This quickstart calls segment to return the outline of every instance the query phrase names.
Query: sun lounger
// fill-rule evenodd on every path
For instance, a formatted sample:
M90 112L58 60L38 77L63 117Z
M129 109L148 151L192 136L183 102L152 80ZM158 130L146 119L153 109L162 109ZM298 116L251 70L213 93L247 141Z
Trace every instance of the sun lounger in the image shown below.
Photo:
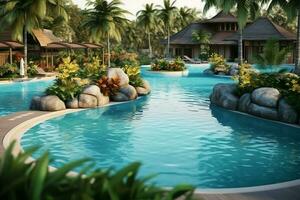
M184 57L184 61L194 64L201 64L202 63L201 60L195 60L187 56L182 56Z
M56 76L58 74L54 72L46 72L41 68L38 67L37 70L38 74L36 75L46 77Z

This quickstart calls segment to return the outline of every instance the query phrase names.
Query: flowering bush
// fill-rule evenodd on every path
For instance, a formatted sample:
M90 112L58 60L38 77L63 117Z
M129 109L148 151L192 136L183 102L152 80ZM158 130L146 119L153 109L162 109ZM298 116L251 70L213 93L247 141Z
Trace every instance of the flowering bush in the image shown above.
M139 65L138 59L138 55L135 53L130 53L123 50L124 51L112 51L111 54L111 63L112 67L124 67L126 65L130 65L134 66ZM105 56L107 59L107 54Z
M85 85L89 84L90 81L87 79L82 79L78 76L80 68L76 61L71 61L71 57L67 57L62 59L62 62L57 69L59 73L56 80L54 84L47 89L46 92L49 95L54 95L58 96L61 100L66 101L72 99L80 93Z
M227 74L229 71L230 67L227 63L226 65L226 61L223 57L223 56L216 53L213 53L209 58L209 63L211 64L210 69L215 73L223 72L223 73Z
M129 78L129 84L135 87L139 87L143 86L143 82L140 74L140 67L138 66L134 66L126 65L122 68L125 73L126 73Z
M29 61L28 64L27 73L29 77L32 77L38 74L37 67L38 69L38 65L33 61Z
M116 92L118 92L120 88L120 81L121 80L112 78L110 79L106 76L102 76L100 80L98 80L98 83L97 83L100 88L101 92L106 96L110 96L116 94Z
M163 59L156 60L151 66L151 70L154 71L184 71L186 68L185 64L183 60L179 58L176 59L172 61L170 61Z
M239 73L235 78L238 82L237 95L241 96L245 93L250 93L254 90L261 87L272 87L278 89L282 95L287 101L293 107L300 113L300 78L298 75L291 73L259 73L252 70L249 66L244 64L240 66Z
M90 81L95 81L99 79L101 76L105 74L106 70L106 66L101 63L101 61L98 56L97 56L89 59L88 61L84 62L82 68L80 72L80 77L82 78L86 78L92 80Z
M2 66L0 66L0 77L11 78L17 77L18 75L18 70L19 72L17 64L14 63L12 64L7 63Z

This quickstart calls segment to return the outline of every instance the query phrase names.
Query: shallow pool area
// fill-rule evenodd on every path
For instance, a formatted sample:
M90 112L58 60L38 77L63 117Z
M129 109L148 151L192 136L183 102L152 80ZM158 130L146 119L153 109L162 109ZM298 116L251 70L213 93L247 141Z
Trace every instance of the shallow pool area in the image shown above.
M181 183L189 183L201 188L230 188L256 186L300 179L300 129L298 128L232 112L216 107L210 107L209 96L213 86L217 83L223 83L234 82L229 78L205 75L201 72L208 67L204 65L198 66L190 65L188 77L171 77L148 73L147 68L143 68L143 77L151 83L152 93L148 96L134 101L102 108L91 109L69 114L49 120L35 126L23 135L21 142L23 148L27 149L31 146L38 145L42 147L33 157L39 156L44 150L49 150L54 160L53 166L60 166L68 161L85 157L92 158L97 167L105 168L113 166L118 169L134 161L139 161L143 163L140 175L158 174L153 181L162 186L171 186Z
M41 81L34 81L18 82L14 83L0 84L0 117L3 116L10 114L15 112L28 110L29 108L32 97L38 95L42 95L47 87L51 84L52 84L53 80L46 80Z

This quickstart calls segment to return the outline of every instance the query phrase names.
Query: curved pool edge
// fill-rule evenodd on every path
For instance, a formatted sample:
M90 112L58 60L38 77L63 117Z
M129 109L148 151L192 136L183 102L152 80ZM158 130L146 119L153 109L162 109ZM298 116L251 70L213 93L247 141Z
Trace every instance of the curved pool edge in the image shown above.
M15 155L23 151L21 144L21 140L22 136L26 133L26 131L38 124L48 120L62 116L68 114L82 111L88 109L70 109L66 110L53 112L43 112L35 111L21 112L19 117L17 113L13 118L18 118L22 115L26 115L26 113L40 113L40 115L34 117L30 117L20 123L16 123L14 127L13 127L5 133L3 140L1 142L0 146L3 146L4 149L6 149L12 141L16 141L16 144L13 150L13 154ZM266 192L276 190L282 190L286 189L293 190L294 187L297 187L296 191L299 193L300 185L300 179L279 183L271 184L259 186L243 187L237 188L226 188L214 189L196 188L195 193L201 195L206 194L210 195L217 194L215 195L222 194L234 194L253 193ZM119 102L117 103L111 103L107 105L98 108L100 108L121 104L129 102ZM49 166L50 170L54 170L56 168ZM28 159L30 161L34 160L32 157ZM10 120L8 115L7 119ZM0 132L2 131L0 128Z
M25 79L21 79L11 80L0 81L0 85L6 85L18 83L28 83L33 82L46 81L55 80L56 78L56 76L51 76L49 77L37 77Z

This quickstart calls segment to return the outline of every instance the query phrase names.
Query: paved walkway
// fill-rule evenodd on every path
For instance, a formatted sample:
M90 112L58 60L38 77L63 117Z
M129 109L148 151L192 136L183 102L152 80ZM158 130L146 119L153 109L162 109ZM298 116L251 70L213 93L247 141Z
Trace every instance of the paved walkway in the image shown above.
M196 199L209 200L300 200L300 185L281 189L268 190L259 192L232 193L224 194L195 194ZM12 129L22 123L30 119L44 115L50 112L34 111L29 111L25 112L18 112L4 117L0 117L0 155L4 152L3 144L3 140L6 134Z

